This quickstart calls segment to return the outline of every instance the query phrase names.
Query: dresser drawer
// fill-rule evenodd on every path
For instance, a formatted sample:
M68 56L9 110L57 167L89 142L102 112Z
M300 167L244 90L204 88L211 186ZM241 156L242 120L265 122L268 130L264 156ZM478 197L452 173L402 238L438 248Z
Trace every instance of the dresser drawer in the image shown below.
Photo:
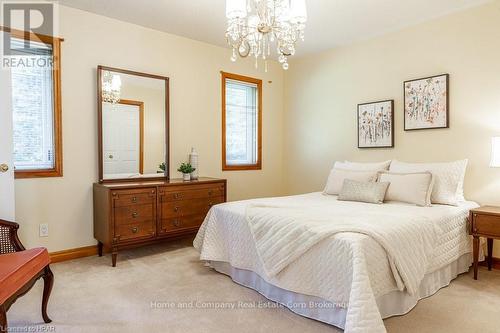
M156 219L155 214L155 205L153 204L133 205L131 206L115 207L114 211L115 223L117 225L121 225L135 223L147 222L151 222Z
M213 184L215 185L197 186L185 186L167 187L160 189L161 194L160 195L160 199L162 202L169 201L176 201L183 200L198 199L218 197L224 197L224 184Z
M143 222L124 225L117 225L115 228L115 237L120 241L124 241L140 239L147 238L153 238L155 235L155 224L151 221L147 222Z
M473 234L487 235L494 237L500 237L500 224L498 216L495 216L483 214L474 214L473 221Z
M210 208L214 205L224 202L224 197L215 197L213 198L197 199L187 200L168 202L163 202L160 207L161 211L161 218L168 218L184 216L189 215L206 215Z
M164 219L161 222L161 229L160 234L166 233L179 230L188 229L199 228L204 221L205 215L189 215L191 216L178 217L174 218Z
M122 207L126 206L135 205L150 204L156 201L156 189L152 188L146 188L148 189L129 190L125 190L113 191L112 195L114 207Z

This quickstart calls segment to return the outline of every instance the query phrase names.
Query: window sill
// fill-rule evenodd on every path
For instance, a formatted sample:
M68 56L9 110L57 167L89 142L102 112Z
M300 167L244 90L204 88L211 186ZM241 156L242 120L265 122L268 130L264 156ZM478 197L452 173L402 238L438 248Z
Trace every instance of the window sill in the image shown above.
M223 165L222 167L222 171L237 171L256 170L262 170L262 168L261 164L257 164L255 165Z
M63 173L62 170L54 169L47 169L45 170L29 170L15 171L15 179L20 179L39 178L63 177Z

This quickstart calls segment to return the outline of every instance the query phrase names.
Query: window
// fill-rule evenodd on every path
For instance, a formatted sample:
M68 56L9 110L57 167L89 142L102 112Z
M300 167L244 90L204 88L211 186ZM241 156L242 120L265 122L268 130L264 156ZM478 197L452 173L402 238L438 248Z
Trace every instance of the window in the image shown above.
M16 178L55 177L62 176L62 145L60 79L60 45L61 39L44 36L29 35L29 48L25 48L25 38L23 32L12 30L10 47L18 60L10 65L11 74L13 123L13 138L14 144L13 155Z
M227 171L232 170L260 170L262 165L262 81L253 78L222 72L222 135L222 141L223 145L222 154L222 169Z

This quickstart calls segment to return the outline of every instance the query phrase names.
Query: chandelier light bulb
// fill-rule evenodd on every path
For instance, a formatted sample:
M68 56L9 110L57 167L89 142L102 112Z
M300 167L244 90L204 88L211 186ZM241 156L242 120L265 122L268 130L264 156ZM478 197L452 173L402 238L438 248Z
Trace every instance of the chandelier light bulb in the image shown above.
M305 0L291 0L290 3L290 18L291 22L296 23L305 23L307 20L307 12Z
M247 5L246 0L226 0L226 17L229 19L241 18L245 18L247 15Z
M121 77L118 75L113 75L111 86L113 90L120 90L121 88Z

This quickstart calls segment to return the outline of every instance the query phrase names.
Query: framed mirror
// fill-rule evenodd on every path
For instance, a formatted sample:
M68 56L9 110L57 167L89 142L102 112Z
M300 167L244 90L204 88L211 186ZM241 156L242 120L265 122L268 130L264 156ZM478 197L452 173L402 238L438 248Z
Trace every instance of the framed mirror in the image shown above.
M99 182L133 181L169 178L169 78L162 76L103 66L97 67L98 138L99 148Z

